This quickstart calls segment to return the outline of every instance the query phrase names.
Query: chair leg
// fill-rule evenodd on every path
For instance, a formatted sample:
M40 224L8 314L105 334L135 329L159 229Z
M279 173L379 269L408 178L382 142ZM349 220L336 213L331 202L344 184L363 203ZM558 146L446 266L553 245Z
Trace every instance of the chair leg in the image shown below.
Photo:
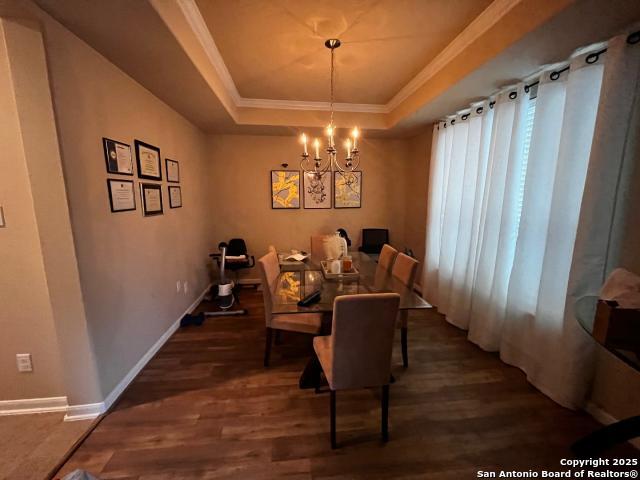
M383 442L388 442L388 419L389 397L389 385L383 385L382 388L381 409L382 411L382 438Z
M331 448L333 449L337 448L336 435L336 390L330 390L330 434Z
M401 342L402 352L403 364L404 368L408 368L408 341L407 343L408 328L406 327L402 327L401 330Z
M275 337L274 341L275 345L279 345L282 343L281 332L283 331L279 330L276 330L275 333Z
M267 367L269 366L270 355L272 342L273 330L272 328L268 327L266 327L265 337L266 337L265 349L264 360L264 366Z

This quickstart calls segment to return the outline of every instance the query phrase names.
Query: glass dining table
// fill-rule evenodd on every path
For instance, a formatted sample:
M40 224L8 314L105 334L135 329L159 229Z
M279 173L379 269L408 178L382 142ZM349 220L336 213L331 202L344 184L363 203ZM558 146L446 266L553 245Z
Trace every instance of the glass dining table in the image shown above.
M334 300L337 296L345 295L373 293L394 292L400 295L400 310L428 309L432 306L419 296L410 288L377 264L373 259L363 252L350 252L354 267L360 272L358 276L352 277L345 275L329 279L325 278L320 263L312 258L302 262L281 262L281 271L274 285L272 293L272 314L283 314L308 313L312 312L332 313ZM322 293L319 301L307 307L302 307L297 304L304 297L318 290Z
M399 310L411 310L428 309L432 306L384 268L378 266L377 262L366 254L361 252L350 252L354 267L359 272L357 276L342 275L335 278L326 278L318 261L312 258L299 262L280 261L281 271L272 289L272 314L326 313L320 334L326 335L331 333L331 315L335 298L342 295L393 292L400 294ZM303 371L299 381L300 388L317 388L320 383L320 365L314 354ZM306 296L320 290L320 301L305 307L299 306L298 302Z

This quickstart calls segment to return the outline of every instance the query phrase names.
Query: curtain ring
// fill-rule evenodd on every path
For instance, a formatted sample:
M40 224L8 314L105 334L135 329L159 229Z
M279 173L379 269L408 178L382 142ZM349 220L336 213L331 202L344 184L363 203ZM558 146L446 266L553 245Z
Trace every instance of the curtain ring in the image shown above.
M495 104L495 101L491 101L489 105L489 106L492 110Z
M627 36L627 40L626 40L628 44L632 45L637 43L640 42L640 31L636 31Z
M456 120L457 119L452 119L451 124L452 125L454 125Z
M443 128L447 129L445 128L447 128L447 123L444 123Z
M529 85L525 85L524 89L525 93L529 93L530 89L530 86Z
M553 81L557 80L560 76L560 73L557 71L555 71L550 74L550 79Z
M510 99L514 99L517 98L517 92L515 91L513 91L509 93L509 97Z
M468 113L463 115L462 115L461 119L464 121L468 119L470 114Z
M481 114L483 111L483 107L481 106L477 108L476 111L477 114Z

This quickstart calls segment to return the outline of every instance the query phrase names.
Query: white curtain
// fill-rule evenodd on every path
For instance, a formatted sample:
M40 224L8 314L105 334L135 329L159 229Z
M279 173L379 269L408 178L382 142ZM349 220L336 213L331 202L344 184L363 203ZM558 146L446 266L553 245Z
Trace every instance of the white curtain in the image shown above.
M615 172L604 174L605 152L591 154L597 116L599 129L615 129L613 119L603 120L604 105L620 95L612 87L601 94L603 71L620 71L619 62L607 58L628 56L629 45L624 40L613 39L606 54L604 45L595 45L576 53L567 63L554 65L540 73L537 87L522 84L502 90L495 99L460 113L434 127L427 229L426 261L422 281L424 295L452 323L469 331L469 339L488 351L499 351L503 360L523 369L532 383L560 404L574 408L581 406L590 381L591 342L572 316L574 300L586 293L597 293L606 271L599 256L608 256L611 225L592 217L603 208L600 197L611 192L595 185L604 178L614 182ZM623 42L627 51L616 54L617 43ZM610 143L625 143L617 135ZM632 78L639 76L636 63ZM634 67L625 66L626 75ZM601 148L609 154L612 147Z

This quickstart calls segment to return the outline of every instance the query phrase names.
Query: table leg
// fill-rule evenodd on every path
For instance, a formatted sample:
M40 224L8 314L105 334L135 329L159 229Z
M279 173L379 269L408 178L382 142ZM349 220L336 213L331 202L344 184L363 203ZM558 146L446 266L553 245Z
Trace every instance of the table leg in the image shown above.
M322 370L321 365L314 350L311 358L310 358L301 375L299 381L299 388L302 389L318 388L321 384L321 374Z
M617 422L602 428L594 432L575 442L571 448L572 452L578 457L585 458L597 456L607 449L617 444L640 436L640 416L635 416Z

